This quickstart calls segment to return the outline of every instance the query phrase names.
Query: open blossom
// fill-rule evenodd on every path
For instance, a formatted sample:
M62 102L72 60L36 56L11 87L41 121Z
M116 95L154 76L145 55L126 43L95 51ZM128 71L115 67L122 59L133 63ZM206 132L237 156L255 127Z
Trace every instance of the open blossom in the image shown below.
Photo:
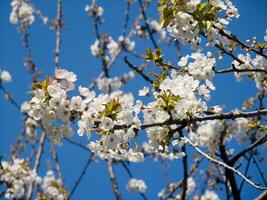
M73 96L75 97L72 97L70 104L70 108L73 110L77 111L81 111L83 103L83 101L82 97L78 96Z
M99 126L100 128L101 129L105 131L107 131L111 129L112 127L113 129L114 124L112 120L113 119L111 119L107 117L106 117L104 118L103 118Z
M220 200L219 196L213 191L207 190L201 197L200 199L203 200Z
M138 93L139 91L139 96L147 96L149 93L149 88L148 87L144 87L144 88L139 90Z
M9 72L5 70L1 71L0 69L0 82L5 83L13 81L12 80L12 78Z
M55 78L58 79L64 79L70 82L75 82L77 80L77 76L72 72L70 72L64 69L56 69L55 74Z
M147 188L147 186L143 180L141 179L135 179L133 178L129 180L127 184L127 187L128 191L133 192L145 193Z
M190 57L190 58L194 60L194 62L190 62L188 65L188 72L196 79L200 80L211 79L215 74L214 70L213 69L215 66L216 61L215 59L210 57L208 53L207 56L201 53L192 53Z
M99 40L97 40L94 42L95 43L91 45L90 48L91 52L93 56L99 56L100 52L100 44Z
M109 41L107 45L107 48L109 53L111 57L112 58L116 57L118 55L120 48L119 44L116 42L110 37L109 36Z

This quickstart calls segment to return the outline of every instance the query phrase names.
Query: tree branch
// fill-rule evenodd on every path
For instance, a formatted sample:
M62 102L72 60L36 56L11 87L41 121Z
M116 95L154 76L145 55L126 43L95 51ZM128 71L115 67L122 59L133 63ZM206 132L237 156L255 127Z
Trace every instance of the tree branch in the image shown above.
M33 171L37 173L35 174L38 174L39 164L40 166L41 157L43 153L43 150L46 138L46 134L47 133L43 132L40 139L39 146L36 156L36 159L34 164ZM34 183L30 184L26 200L31 200L32 196L35 183L33 182Z
M186 139L188 144L194 148L197 152L209 160L209 161L221 166L223 166L225 168L230 170L239 176L252 186L260 190L267 190L267 187L260 186L255 183L246 177L239 171L223 162L222 162L219 160L210 156L206 153L201 150L198 146L198 145L193 143L192 141L187 138Z
M113 166L112 166L113 164L111 159L110 158L107 162L107 165L110 178L112 184L113 190L116 200L122 200L121 194L120 194L118 186L115 175L113 170Z

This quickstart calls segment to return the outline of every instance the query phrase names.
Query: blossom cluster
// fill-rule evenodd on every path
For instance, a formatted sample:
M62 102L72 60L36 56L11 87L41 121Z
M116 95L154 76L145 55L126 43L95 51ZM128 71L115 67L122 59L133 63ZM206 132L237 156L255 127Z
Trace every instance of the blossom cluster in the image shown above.
M35 200L51 200L55 199L60 200L66 200L68 196L68 192L67 191L64 187L62 182L58 179L55 178L53 171L49 170L48 172L47 170L46 176L43 178L41 188L41 193L40 191L37 195L37 199Z
M198 49L201 41L200 33L204 30L206 31L209 40L216 40L218 31L215 27L223 29L229 22L233 17L239 17L237 8L233 5L231 1L215 0L208 1L194 0L184 0L182 1L166 1L159 7L162 13L161 20L163 25L166 26L171 35L179 39L179 41L183 43L190 44Z
M35 172L31 170L28 164L25 160L17 158L13 158L12 161L13 162L1 161L0 176L0 181L6 184L7 188L4 194L6 199L20 199L25 196L27 190L26 190L32 183L39 184L41 183L41 179Z
M258 55L253 59L249 53L245 54L247 55L241 54L239 54L238 57L243 63L244 64L240 64L237 60L233 61L233 65L238 69L243 70L267 70L267 59L262 56ZM256 85L258 89L265 90L267 89L267 76L265 72L251 72L247 71L249 72L235 72L236 79L240 81L244 75L246 75L255 80Z
M60 180L55 178L52 171L48 171L44 178L39 177L36 172L31 169L27 161L17 158L12 158L12 160L8 162L6 161L1 161L0 176L0 181L6 185L6 189L4 193L6 199L22 199L26 196L30 186L34 184L39 187L39 191L37 195L36 200L51 200L53 199L66 200L68 194L66 190Z
M42 126L48 137L52 141L57 144L61 144L61 139L65 136L71 136L73 131L72 131L70 119L72 116L72 112L77 106L77 102L79 99L75 98L68 100L67 92L74 89L74 84L72 83L76 81L76 76L74 73L66 71L67 70L57 69L55 75L55 79L47 78L41 83L36 83L33 87L32 92L34 95L32 99L28 102L23 104L22 111L28 113L29 116L36 121L40 121Z
M108 93L110 91L118 90L130 79L134 78L135 75L134 72L130 71L130 72L124 74L120 77L106 78L107 77L100 78L96 80L97 86L99 90L100 91L104 93Z
M199 145L207 148L210 152L214 152L219 146L219 144L224 143L231 140L231 139L235 139L239 142L243 143L248 141L253 133L253 137L258 138L264 134L264 130L259 129L256 134L253 130L253 123L256 123L252 119L242 118L238 118L232 121L218 120L210 120L197 123L197 128L192 128L189 132L189 138L195 142Z
M12 0L11 4L12 8L12 11L10 15L10 21L12 24L16 24L19 22L24 25L32 24L34 22L35 18L33 14L34 13L34 9L32 5L27 1L23 0Z
M132 51L135 47L135 42L130 40L130 38L128 37L119 36L118 41L119 42L114 41L112 37L105 38L105 39L100 41L100 40L97 39L90 47L91 52L93 56L99 56L103 54L104 49L107 49L109 56L105 55L105 60L109 61L107 60L113 59L119 54L123 47L126 51Z
M139 100L135 102L132 94L122 92L119 89L123 83L120 78L105 78L97 80L97 84L102 93L98 95L93 91L86 87L79 86L79 95L70 97L69 91L74 90L74 83L77 79L75 73L62 69L56 69L54 77L47 77L42 83L35 83L32 90L33 96L28 102L22 105L22 111L28 113L29 117L26 121L26 129L28 134L33 134L39 121L49 139L56 144L61 144L62 137L70 137L73 133L72 126L73 122L77 122L78 126L77 133L81 136L85 133L89 139L93 131L98 135L98 139L89 143L90 150L103 159L107 159L112 158L118 160L126 160L134 162L141 162L144 158L143 154L138 147L136 141L142 125L147 125L167 122L169 120L177 120L188 119L194 116L197 116L208 110L206 102L201 98L210 99L209 92L214 89L213 83L207 79L212 77L212 67L214 64L214 60L204 55L197 53L191 56L193 60L199 60L204 63L194 67L203 69L198 71L202 75L197 75L197 72L190 70L191 74L172 71L171 75L166 77L159 85L159 90L153 92L154 101L145 105ZM149 154L156 154L161 157L171 159L176 159L185 155L179 152L176 140L175 145L170 144L180 136L175 130L178 125L171 125L167 124L162 126L153 126L145 128L148 140L143 151ZM146 88L140 93L148 93L150 88ZM122 77L132 77L131 72ZM194 61L187 66L196 65ZM204 70L206 74L202 74Z

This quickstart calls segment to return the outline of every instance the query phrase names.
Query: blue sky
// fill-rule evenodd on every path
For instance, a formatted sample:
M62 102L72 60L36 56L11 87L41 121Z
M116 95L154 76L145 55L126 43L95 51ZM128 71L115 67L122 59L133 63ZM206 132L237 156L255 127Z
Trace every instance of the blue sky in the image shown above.
M62 33L61 66L74 72L79 76L76 85L88 85L93 78L97 76L101 69L101 63L90 54L90 45L95 41L95 37L91 18L84 11L84 6L91 1L70 1L63 1L65 27ZM24 66L23 61L25 54L21 41L21 34L16 32L16 26L9 24L9 16L11 9L9 0L0 0L0 69L6 69L12 73L13 82L5 86L19 103L29 99L28 91L31 83L31 77ZM254 37L262 39L265 34L267 14L267 0L243 0L241 1L233 1L239 9L240 18L232 22L229 29L243 40ZM237 84L233 75L218 75L214 80L216 90L212 95L211 105L224 104L227 110L237 107L241 107L245 99L256 94L254 81L245 80ZM55 32L42 25L41 21L37 18L30 30L30 41L33 59L39 69L43 71L45 75L53 73L54 67L53 62L55 42ZM113 199L113 194L105 162L100 161L90 165L82 182L72 199ZM16 108L5 100L2 93L0 93L0 151L4 156L8 156L11 143L15 143L16 136L20 133L21 129L22 116ZM57 148L62 166L63 173L66 178L65 182L68 188L72 187L88 157L88 153L76 147L64 142L63 147ZM149 160L142 164L131 164L130 167L136 178L143 178L148 185L147 196L151 199L155 199L157 194L166 183L162 170L162 163ZM98 0L99 4L105 9L104 16L105 22L99 30L103 33L107 33L116 39L120 36L123 25L123 15L126 5L124 0ZM124 199L141 199L138 195L127 192L125 184L129 178L121 166L114 166ZM40 1L31 1L46 15L52 19L56 14L56 1ZM182 175L181 160L168 163L170 177L172 181L178 180ZM136 92L147 84L138 77L134 80L130 81L125 90ZM120 58L111 70L111 75L119 75L129 70ZM174 63L178 62L173 48L168 49L164 44L166 58ZM244 197L251 200L259 192L246 185ZM136 48L138 52L144 52L145 47L152 47L151 43L138 40ZM138 11L138 4L134 4L130 17L132 22ZM157 17L155 4L149 9L148 16ZM46 159L42 159L41 175L46 171ZM86 136L81 138L75 135L74 139L87 143ZM132 62L139 65L141 61L129 56ZM230 65L227 58L222 64L222 68ZM181 48L182 55L188 52L188 48ZM45 156L49 155L49 149L46 145Z

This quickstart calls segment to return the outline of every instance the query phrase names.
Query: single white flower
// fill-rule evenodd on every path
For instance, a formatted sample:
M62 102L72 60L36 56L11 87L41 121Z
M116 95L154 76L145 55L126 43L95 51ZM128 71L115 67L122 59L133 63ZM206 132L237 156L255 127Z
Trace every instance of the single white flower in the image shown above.
M145 193L147 188L147 186L143 180L141 179L135 179L133 178L129 180L126 187L127 187L128 191L133 192Z
M103 119L102 117L101 124L100 122L99 128L105 131L107 131L113 128L114 124L113 120L112 119L108 117L104 117Z
M149 94L149 88L147 87L143 87L143 89L141 89L137 92L139 92L139 96L148 96Z
M0 82L7 83L7 82L11 82L12 80L12 78L9 72L5 70L1 71L0 72Z

